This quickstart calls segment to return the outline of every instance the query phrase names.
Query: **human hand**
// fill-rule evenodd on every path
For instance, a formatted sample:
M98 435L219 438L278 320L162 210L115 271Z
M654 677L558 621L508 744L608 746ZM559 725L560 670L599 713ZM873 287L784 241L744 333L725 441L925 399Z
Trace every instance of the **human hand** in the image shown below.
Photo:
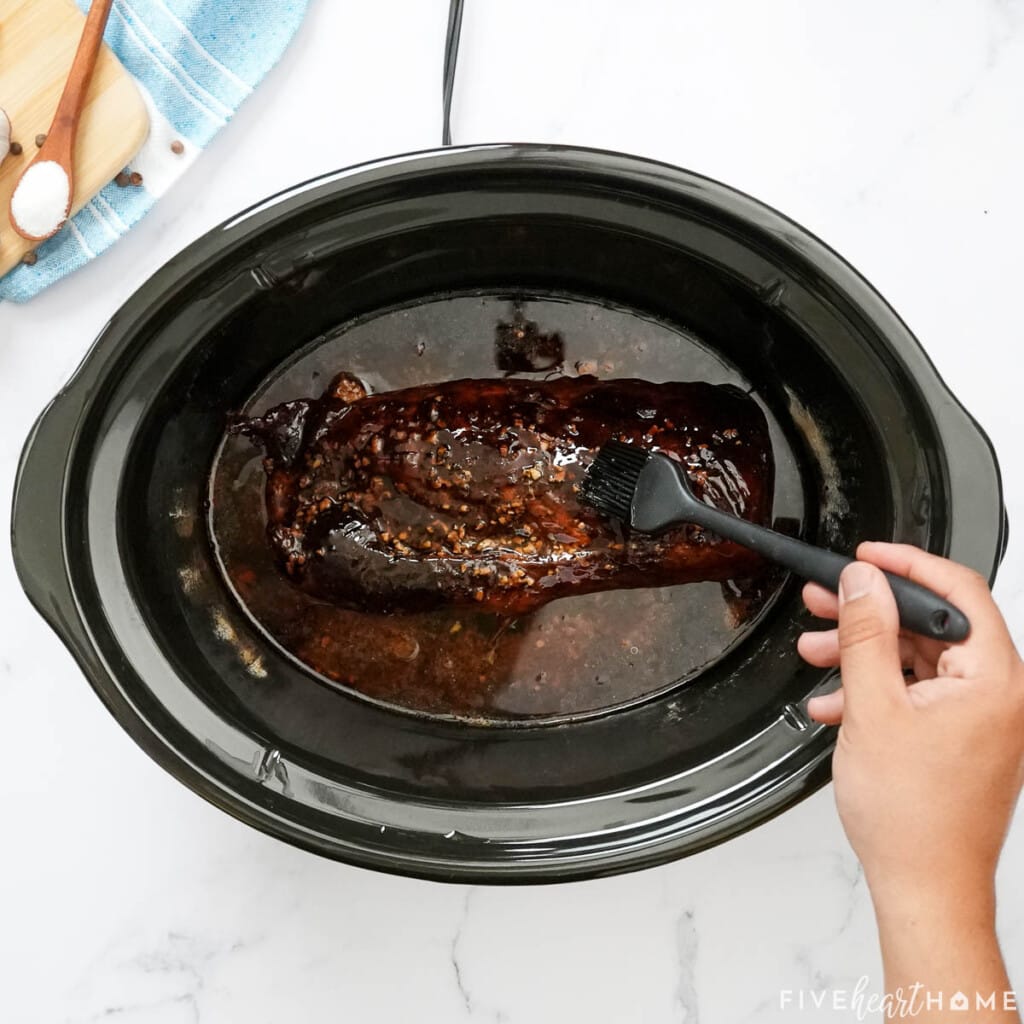
M797 644L800 654L814 666L841 668L842 689L808 702L809 715L820 722L841 725L832 765L836 800L845 831L863 866L877 906L891 899L918 906L924 901L948 899L948 893L990 891L995 868L1024 776L1024 667L984 578L967 568L909 546L871 542L859 545L856 562L842 573L839 598L814 583L806 585L803 599L813 615L839 620L838 629L804 633ZM892 592L879 568L907 577L939 593L965 612L973 626L967 641L952 645L901 632Z

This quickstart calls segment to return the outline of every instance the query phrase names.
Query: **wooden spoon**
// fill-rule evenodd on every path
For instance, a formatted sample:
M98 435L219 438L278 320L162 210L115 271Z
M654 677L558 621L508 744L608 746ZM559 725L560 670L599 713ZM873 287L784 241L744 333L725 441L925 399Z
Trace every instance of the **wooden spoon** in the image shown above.
M92 0L80 41L49 131L39 152L20 177L11 198L9 216L13 229L22 237L31 241L42 241L52 236L64 225L70 212L74 192L73 155L78 126L89 85L93 74L113 0ZM49 185L60 184L60 173L55 167L40 173L38 164L55 163L67 178L67 198L63 211L51 228L43 228L43 233L33 234L28 226L20 224L15 215L19 190L31 173L37 181L42 175L46 175ZM35 230L41 229L33 223Z

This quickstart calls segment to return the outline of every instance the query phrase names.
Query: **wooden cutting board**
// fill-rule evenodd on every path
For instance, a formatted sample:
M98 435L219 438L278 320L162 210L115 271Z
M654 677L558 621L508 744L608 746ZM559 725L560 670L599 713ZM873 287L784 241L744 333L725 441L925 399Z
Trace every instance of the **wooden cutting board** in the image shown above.
M21 143L24 152L19 156L9 155L0 166L0 277L35 246L15 233L9 222L9 201L17 180L36 153L35 136L47 132L75 54L85 19L70 0L0 0L0 106L7 112L12 124L12 140ZM136 85L107 46L101 49L80 124L75 151L75 193L71 213L76 212L129 163L143 144L149 129L148 113Z

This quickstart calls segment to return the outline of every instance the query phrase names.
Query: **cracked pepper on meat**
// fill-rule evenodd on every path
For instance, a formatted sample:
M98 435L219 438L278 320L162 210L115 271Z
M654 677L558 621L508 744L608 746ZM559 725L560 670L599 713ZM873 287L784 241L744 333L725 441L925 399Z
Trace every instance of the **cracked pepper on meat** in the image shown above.
M252 437L265 451L268 537L279 565L298 588L337 606L377 612L411 612L460 603L500 614L520 615L567 594L744 577L762 565L749 551L689 525L655 537L625 534L579 500L579 483L598 448L610 437L652 447L685 464L697 497L753 521L765 522L770 513L774 472L767 423L757 403L735 386L579 376L540 381L516 379L457 380L369 395L356 377L342 371L318 399L290 401L258 417L237 419L231 430Z

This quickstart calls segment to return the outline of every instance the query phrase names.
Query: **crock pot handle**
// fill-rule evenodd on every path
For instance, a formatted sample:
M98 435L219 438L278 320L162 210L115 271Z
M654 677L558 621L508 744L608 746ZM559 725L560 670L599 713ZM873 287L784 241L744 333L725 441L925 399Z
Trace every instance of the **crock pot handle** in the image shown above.
M63 531L64 479L71 441L81 410L80 401L68 389L56 396L39 416L25 443L18 466L13 497L11 540L16 571L28 598L81 664L87 658L88 643L65 567L65 547Z

